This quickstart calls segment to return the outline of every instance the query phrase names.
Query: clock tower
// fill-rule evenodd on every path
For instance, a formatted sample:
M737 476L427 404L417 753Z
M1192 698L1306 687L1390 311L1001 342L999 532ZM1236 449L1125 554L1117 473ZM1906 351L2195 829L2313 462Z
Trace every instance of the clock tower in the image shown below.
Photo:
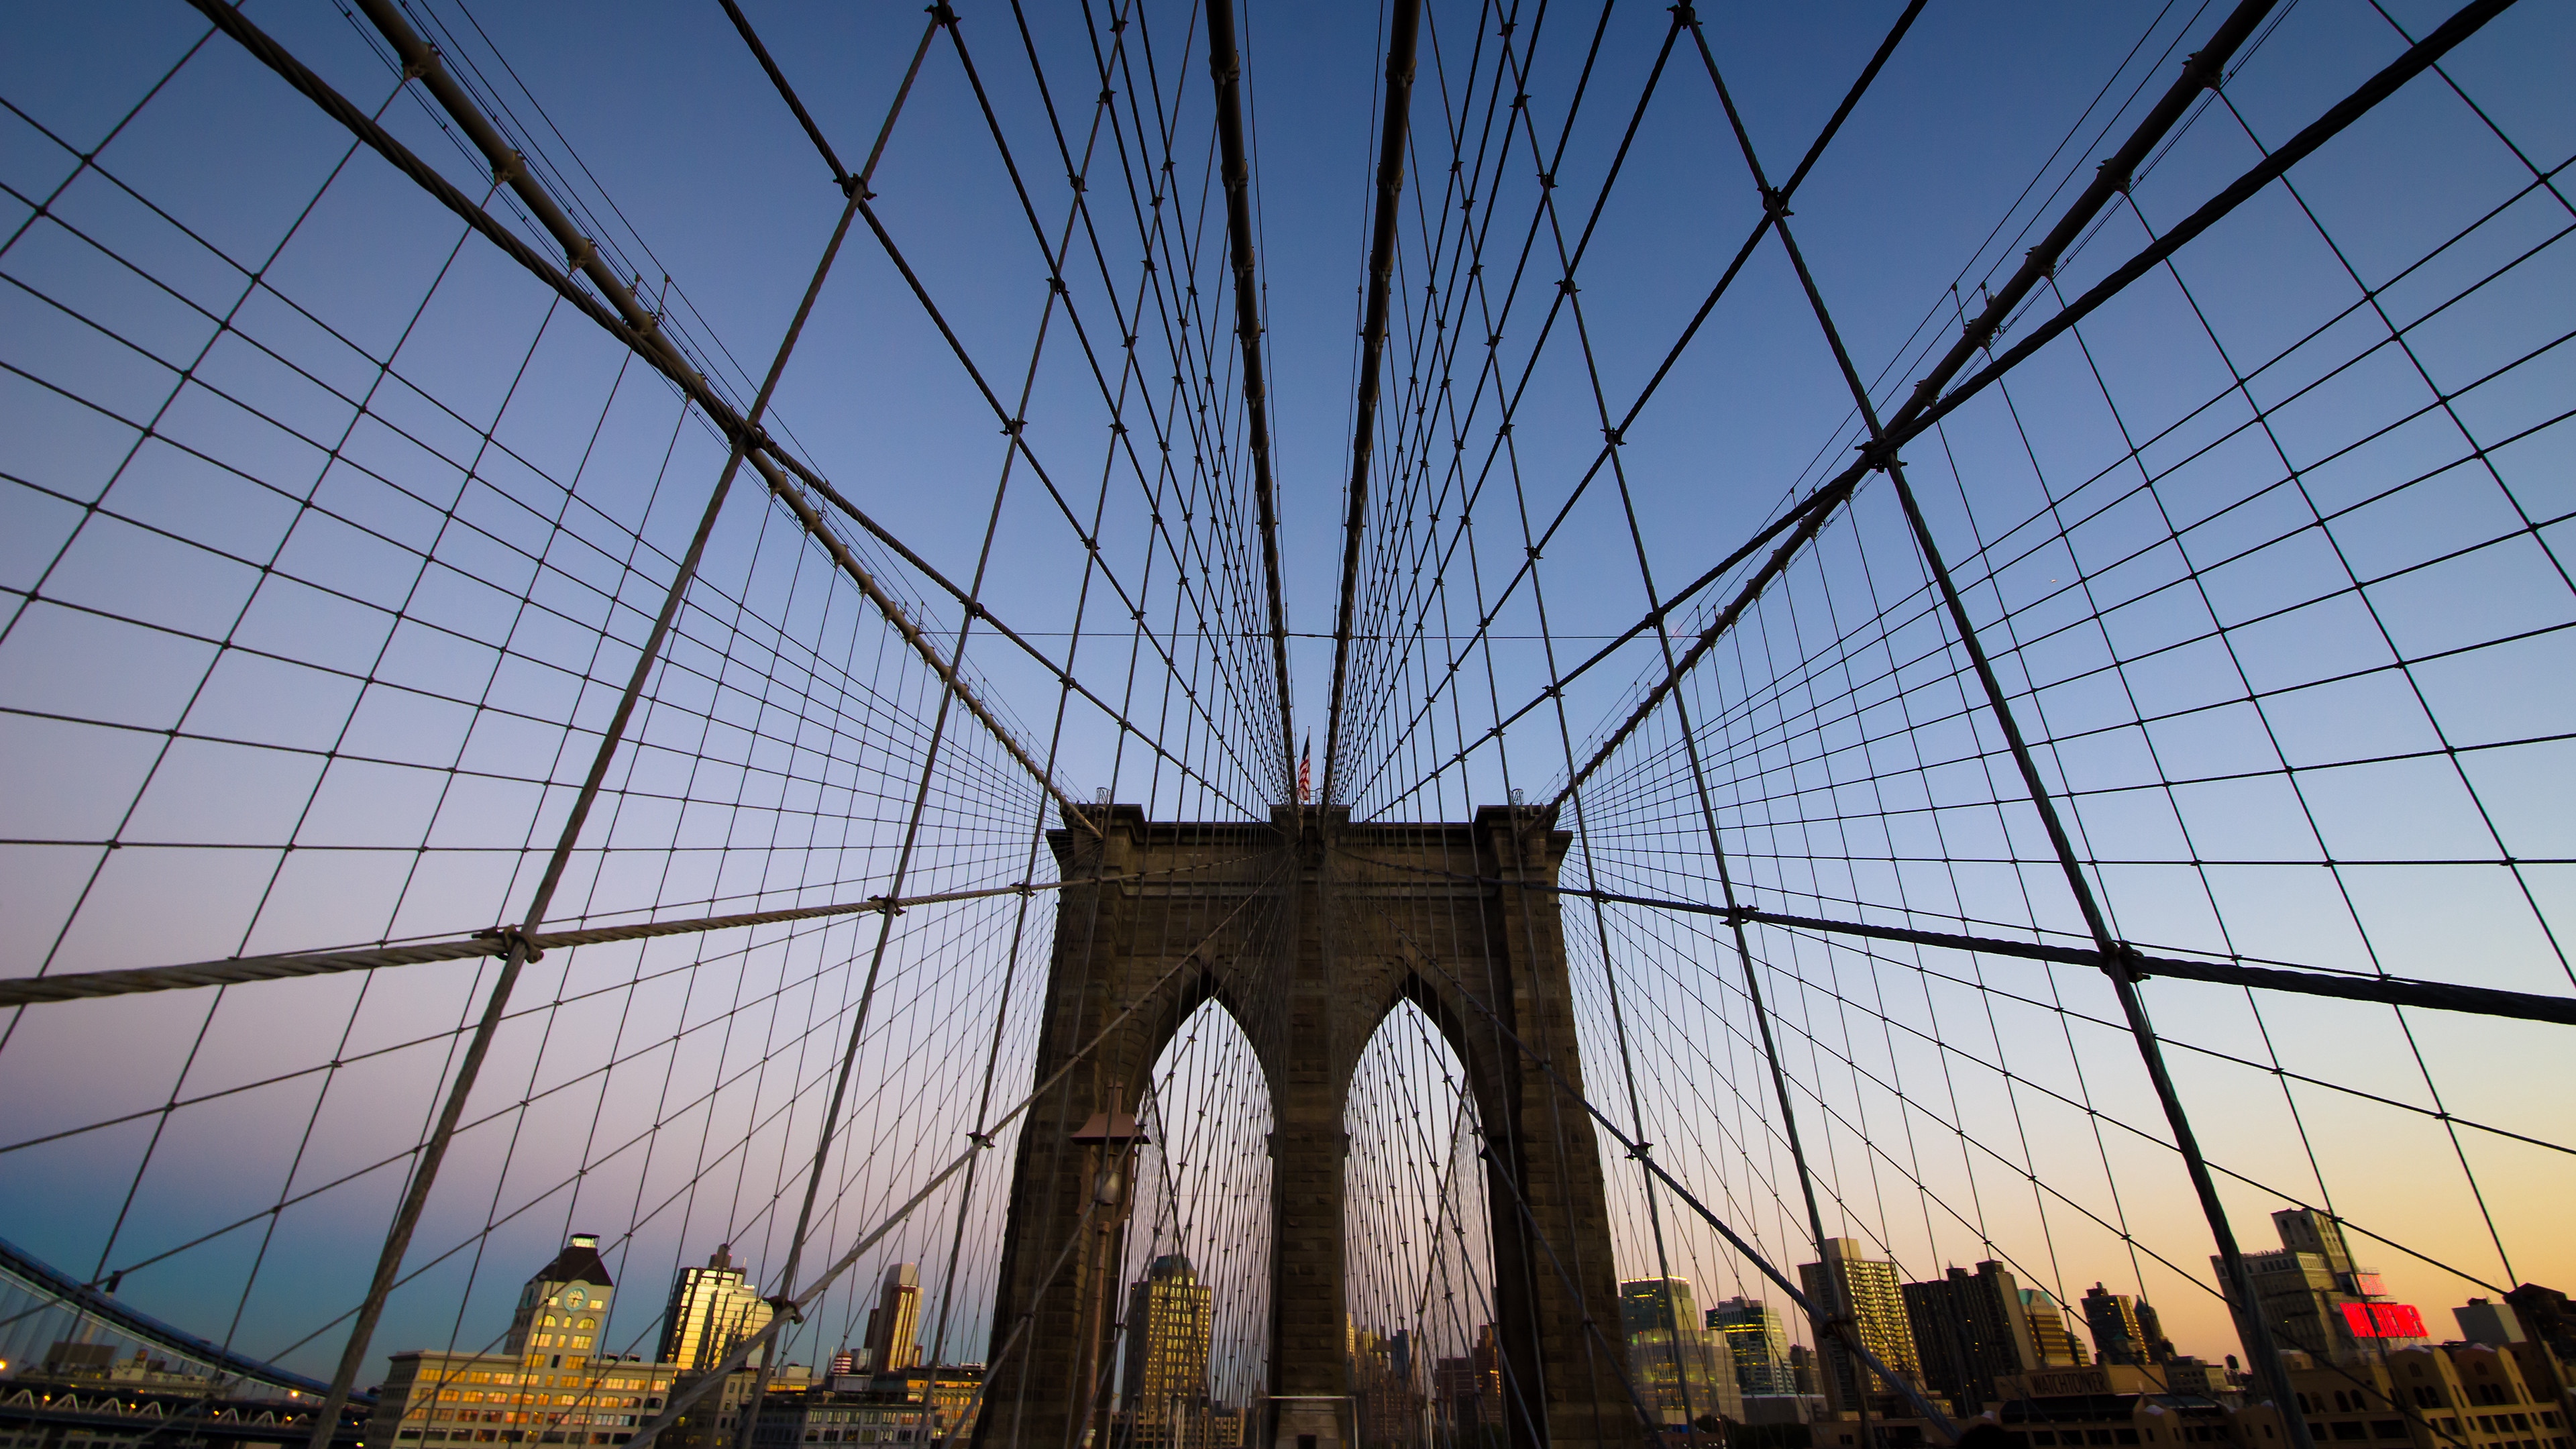
M577 1369L587 1363L606 1324L614 1287L600 1255L595 1234L573 1234L558 1255L525 1284L506 1342L505 1352L534 1366Z

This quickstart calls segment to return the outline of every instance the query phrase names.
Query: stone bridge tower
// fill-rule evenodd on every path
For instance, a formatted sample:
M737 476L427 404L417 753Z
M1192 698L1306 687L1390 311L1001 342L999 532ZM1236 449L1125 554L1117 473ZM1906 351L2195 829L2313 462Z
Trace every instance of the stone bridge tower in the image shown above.
M1097 1157L1073 1135L1114 1100L1130 1112L1161 1049L1200 1005L1215 999L1244 1027L1267 1081L1274 1116L1269 1401L1246 1427L1246 1449L1344 1449L1352 1443L1344 1295L1344 1101L1360 1051L1399 1002L1420 1005L1464 1063L1483 1130L1506 1420L1512 1445L1563 1449L1639 1441L1638 1417L1627 1392L1602 1174L1591 1120L1536 1062L1541 1059L1577 1094L1583 1089L1559 910L1552 886L1570 837L1531 807L1483 807L1472 823L1351 825L1343 808L1280 808L1269 823L1160 823L1131 806L1101 806L1106 830L1050 833L1064 881L1034 1080L1045 1084L1096 1037L1100 1045L1034 1102L1018 1147L977 1449L1081 1449L1092 1305L1124 1301L1125 1283L1102 1285L1095 1261L1123 1262L1120 1236L1081 1230Z

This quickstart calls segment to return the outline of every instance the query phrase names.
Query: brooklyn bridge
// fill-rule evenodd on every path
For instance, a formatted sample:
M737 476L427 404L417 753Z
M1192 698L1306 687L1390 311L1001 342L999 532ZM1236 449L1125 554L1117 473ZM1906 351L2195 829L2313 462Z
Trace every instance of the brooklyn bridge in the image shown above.
M463 0L162 0L0 17L0 1449L934 1446L985 1449L2055 1448L2576 1449L2576 1379L2576 298L2576 10L2507 0L2032 7L1619 5L1610 0L937 0L926 9L741 0L513 8Z

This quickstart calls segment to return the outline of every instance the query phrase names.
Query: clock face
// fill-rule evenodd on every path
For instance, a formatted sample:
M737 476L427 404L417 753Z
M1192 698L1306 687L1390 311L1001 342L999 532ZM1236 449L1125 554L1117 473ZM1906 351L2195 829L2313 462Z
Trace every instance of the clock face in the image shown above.
M576 1309L580 1308L584 1302L584 1295L578 1290L574 1290L566 1294L563 1301L566 1307Z

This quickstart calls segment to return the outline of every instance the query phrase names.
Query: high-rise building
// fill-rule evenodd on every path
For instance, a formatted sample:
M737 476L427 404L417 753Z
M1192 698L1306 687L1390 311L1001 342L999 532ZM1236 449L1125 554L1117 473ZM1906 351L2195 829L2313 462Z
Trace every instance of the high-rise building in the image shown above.
M1789 1362L1796 1395L1809 1397L1821 1395L1820 1375L1815 1355L1807 1345L1792 1343L1789 1352Z
M1438 1359L1433 1374L1434 1430L1446 1441L1459 1435L1473 1439L1480 1426L1500 1429L1504 1424L1499 1351L1492 1324L1485 1324L1469 1356Z
M1722 1335L1732 1355L1740 1391L1747 1395L1785 1395L1799 1392L1789 1358L1790 1347L1782 1318L1761 1299L1729 1298L1707 1312L1706 1327Z
M2564 1360L2576 1364L2576 1311L2571 1311L2568 1294L2532 1283L2524 1283L2504 1295L2505 1301L2515 1312L2523 1328L2534 1341L2547 1345Z
M2021 1292L2013 1275L1997 1261L1980 1261L1974 1274L1952 1265L1941 1279L1903 1285L1902 1294L1927 1386L1950 1399L1970 1415L1998 1399L1996 1378L2042 1367Z
M714 1369L739 1343L766 1328L773 1314L742 1266L732 1260L728 1243L709 1258L708 1265L684 1267L673 1281L658 1356L659 1361L678 1366L683 1372L700 1373Z
M1648 1331L1703 1327L1690 1281L1679 1278L1655 1278L1624 1281L1619 1285L1622 1334L1631 1335Z
M2037 1360L2037 1368L2087 1367L2090 1358L2082 1341L2071 1332L2062 1305L2043 1289L2024 1289L2019 1294Z
M596 1235L573 1234L559 1254L525 1284L504 1345L507 1356L552 1367L580 1367L593 1353L615 1289L598 1251Z
M1861 1341L1891 1373L1920 1382L1921 1364L1906 1313L1894 1263L1863 1257L1860 1243L1844 1237L1824 1240L1820 1262L1800 1265L1802 1288L1820 1311L1848 1318ZM1820 1322L1814 1328L1825 1391L1834 1410L1847 1411L1861 1407L1863 1396L1896 1392L1896 1386L1885 1382L1854 1355L1838 1334Z
M1408 1449L1423 1442L1430 1428L1432 1406L1412 1334L1404 1329L1388 1336L1358 1327L1356 1321L1346 1318L1348 1385L1361 1449Z
M1740 1422L1744 1412L1732 1352L1724 1336L1706 1327L1697 1309L1692 1285L1686 1279L1666 1277L1625 1281L1620 1285L1622 1326L1637 1391L1667 1424L1687 1423L1711 1414Z
M893 1373L912 1367L919 1361L920 1351L917 1339L917 1323L920 1293L917 1264L901 1263L890 1266L883 1277L878 1305L871 1310L866 1334L867 1368L875 1373Z
M1637 1393L1664 1424L1694 1423L1711 1416L1741 1423L1745 1416L1742 1391L1735 1374L1731 1351L1723 1335L1699 1326L1671 1330L1653 1329L1629 1335L1629 1368Z
M2178 1357L2173 1343L2163 1331L2158 1313L2145 1298L2140 1297L2132 1304L2147 1362L2158 1364L2168 1363Z
M1203 1418L1212 1336L1212 1289L1199 1280L1187 1257L1174 1254L1155 1258L1145 1277L1131 1286L1125 1322L1122 1396L1129 1443L1138 1446L1171 1446L1198 1442L1188 1429Z
M1479 1402L1480 1422L1500 1428L1505 1425L1505 1400L1503 1388L1502 1354L1495 1326L1488 1322L1481 1327L1478 1340L1471 1353Z
M2284 1248L2274 1252L2248 1253L2242 1257L2254 1287L2256 1306L2278 1348L2302 1350L2327 1363L2347 1367L2359 1365L2394 1347L2424 1341L2417 1311L2384 1295L2378 1272L2355 1264L2340 1226L2332 1217L2312 1209L2287 1209L2271 1215ZM2219 1259L2212 1257L2212 1266L2233 1302L2234 1291Z
M2084 1316L2099 1362L2104 1364L2141 1365L2150 1361L2133 1300L2130 1296L2110 1293L2098 1281L2080 1301Z

